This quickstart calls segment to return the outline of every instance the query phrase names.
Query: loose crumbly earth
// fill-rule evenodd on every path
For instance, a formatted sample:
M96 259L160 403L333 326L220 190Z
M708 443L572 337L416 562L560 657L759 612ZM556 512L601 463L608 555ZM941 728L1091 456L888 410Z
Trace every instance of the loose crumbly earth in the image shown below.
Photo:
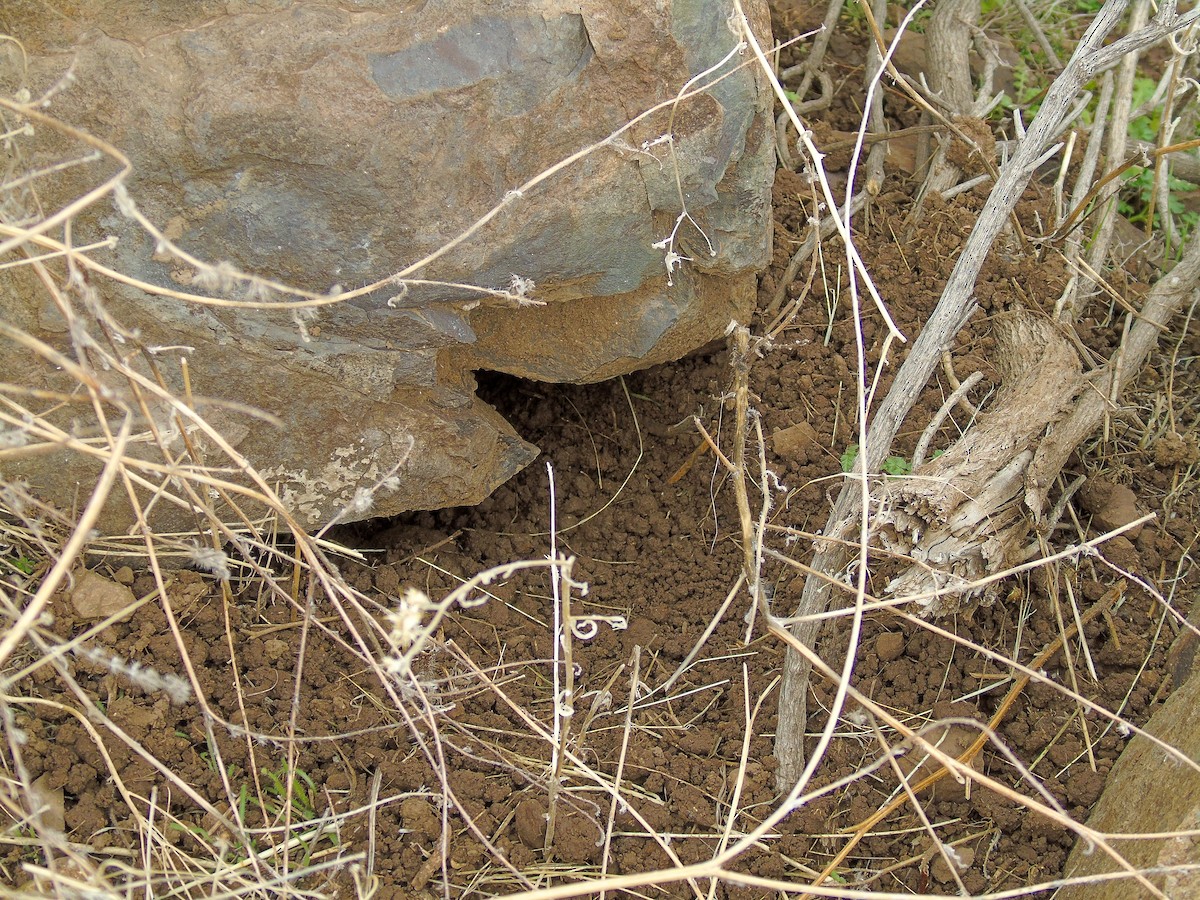
M446 708L435 723L405 721L347 639L336 612L318 602L308 628L295 608L247 586L227 607L207 577L185 571L174 575L171 606L208 703L218 716L256 732L282 736L295 712L292 766L312 780L307 801L315 813L352 811L380 798L374 822L376 897L438 896L446 878L453 896L501 894L522 884L501 858L532 883L638 871L710 858L726 827L743 834L770 812L776 799L772 750L781 648L757 629L747 644L746 597L738 596L694 663L665 695L651 692L674 674L734 585L743 559L732 485L691 424L693 415L728 448L730 367L723 345L675 363L597 386L549 386L481 373L481 391L544 456L476 508L425 513L344 531L339 538L365 552L371 564L341 563L347 580L386 609L410 585L436 599L486 566L547 556L551 510L545 462L555 469L559 547L577 558L574 576L590 585L577 610L627 619L628 628L573 642L579 685L573 741L588 765L612 778L623 759L622 796L668 844L655 843L627 809L617 812L608 855L603 854L609 797L569 770L551 862L542 853L549 744L532 735L527 715L550 729L552 589L541 571L492 586L486 604L451 612L437 637L458 650L433 650L420 658L421 672ZM1124 600L1085 628L1095 680L1076 640L1045 667L1049 676L1141 725L1174 685L1165 658L1175 632L1162 607L1138 582L1156 585L1184 614L1196 580L1188 560L1197 532L1196 496L1185 476L1195 456L1153 431L1172 365L1175 429L1195 434L1199 339L1193 329L1176 348L1166 344L1109 433L1064 473L1131 485L1140 510L1159 514L1132 539L1117 537L1092 556L1010 581L1007 600L939 624L959 639L942 638L886 612L868 618L853 677L860 690L912 724L953 715L986 722L1009 686L1004 668L964 641L1028 662L1061 631L1047 588L1055 574L1067 622L1070 596L1084 610L1125 578ZM856 341L841 257L830 243L796 320L751 371L752 404L761 416L775 502L771 523L812 532L824 525L854 433ZM229 791L265 795L290 762L287 745L206 729L197 705L176 706L78 660L74 675L96 703L160 762L220 806ZM983 188L928 206L920 223L909 223L913 186L899 175L857 223L859 247L899 328L911 339L920 331L986 196ZM1009 799L946 781L922 801L926 818L969 860L960 877L971 893L1015 888L1059 875L1074 836ZM1048 685L1027 688L998 730L1005 746L1067 814L1083 821L1128 736ZM129 816L95 744L54 675L42 668L30 692L63 705L34 709L21 720L29 773L64 791L70 838L99 848L129 843ZM804 883L898 787L886 767L802 808L736 865L746 872ZM1066 278L1056 256L994 253L979 281L980 308L953 347L958 377L983 370L976 403L992 389L988 317L1016 303L1051 310ZM957 893L957 888L908 802L873 829L838 873L843 882L896 892ZM161 775L111 740L112 764L132 794L156 799L180 819L163 833L186 850L195 837L221 839L185 795L163 795ZM177 649L157 600L103 633L96 642L162 670L182 672ZM760 293L765 306L813 210L809 183L782 171L776 186L776 251ZM830 784L880 756L876 733L862 719L842 722L814 783ZM360 813L307 848L315 859L368 849L370 817ZM1091 352L1106 358L1120 339L1120 319L1098 303L1077 330ZM950 389L938 374L898 439L896 454L904 457ZM782 564L767 565L776 609L786 613L798 598L803 578ZM469 831L414 741L413 731L442 752L451 790L474 824ZM988 747L982 769L1025 795L1035 790L1002 753ZM1017 214L1030 232L1051 218L1045 189L1029 189ZM1089 512L1077 503L1054 547L1095 535ZM885 329L869 308L862 321L867 362L877 364ZM810 732L820 729L834 686L818 679L812 687ZM54 607L54 631L68 637L86 626L63 599ZM832 129L853 129L855 113L846 99L822 117ZM636 647L640 689L628 730L625 721ZM5 882L20 882L20 853L13 849L2 862ZM481 688L460 661L465 655L502 688ZM766 893L723 883L716 895L746 899ZM968 422L957 410L939 440L944 447ZM772 434L806 425L805 440L772 440ZM689 896L687 885L669 884L646 895ZM900 347L878 385L884 392L905 351ZM445 871L438 851L444 825L452 832ZM350 897L349 876L341 872L328 887ZM1131 271L1123 288L1134 297L1146 288ZM138 598L154 590L148 575L132 584ZM839 82L860 83L861 72L846 64ZM834 630L822 646L837 659L840 635ZM805 561L809 545L776 543ZM264 819L251 799L244 810L252 825ZM846 46L834 58L858 59Z

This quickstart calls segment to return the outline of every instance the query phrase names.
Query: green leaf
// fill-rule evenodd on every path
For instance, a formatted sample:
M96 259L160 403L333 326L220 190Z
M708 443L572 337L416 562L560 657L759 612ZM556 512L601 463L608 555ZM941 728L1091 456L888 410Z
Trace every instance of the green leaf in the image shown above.
M882 465L882 471L886 474L892 476L905 476L911 473L911 464L907 459L897 456L889 456ZM859 444L851 443L840 458L841 467L843 472L848 473L852 472L855 468L859 451Z
M851 443L845 452L841 455L840 460L842 470L845 474L853 471L858 454L859 446L857 443Z

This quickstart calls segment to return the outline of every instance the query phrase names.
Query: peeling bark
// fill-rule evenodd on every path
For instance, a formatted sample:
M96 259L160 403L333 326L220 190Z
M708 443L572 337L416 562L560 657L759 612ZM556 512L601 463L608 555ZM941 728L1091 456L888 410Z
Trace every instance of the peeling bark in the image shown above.
M1173 316L1200 295L1200 241L1192 239L1179 263L1154 285L1125 345L1107 364L1083 376L1075 350L1052 322L1019 309L996 318L996 355L1002 386L994 406L944 454L927 462L904 479L888 480L878 493L879 510L872 524L872 543L892 553L910 557L913 563L887 584L889 594L912 598L927 616L950 614L977 600L989 601L999 584L977 585L978 580L1022 562L1028 535L1048 506L1048 491L1070 455L1099 426L1109 402L1135 379Z
M880 506L873 524L873 541L890 552L911 557L914 563L887 585L890 594L913 597L927 615L943 615L978 597L989 598L988 588L970 586L978 579L1015 563L1029 533L1029 519L1023 504L1026 472L1039 442L1071 406L1082 383L1080 359L1052 322L1019 308L995 318L996 358L1002 385L994 404L965 435L943 454L923 464L907 478L888 480L878 495Z

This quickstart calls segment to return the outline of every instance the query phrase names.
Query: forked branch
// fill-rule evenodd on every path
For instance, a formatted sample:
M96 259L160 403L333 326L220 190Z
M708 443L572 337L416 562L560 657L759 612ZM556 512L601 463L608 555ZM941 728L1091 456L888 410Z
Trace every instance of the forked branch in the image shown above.
M1005 164L935 308L871 422L863 452L864 472L878 472L900 425L933 372L943 351L974 309L973 289L984 261L1038 165L1055 151L1054 145L1070 117L1082 86L1129 53L1153 44L1200 18L1200 11L1178 14L1175 2L1164 2L1152 22L1111 43L1105 43L1127 7L1125 0L1108 0L1080 41L1072 57L1047 92L1043 104L1013 156ZM779 762L777 785L781 791L790 791L804 771L805 753L803 742L807 717L806 704L810 664L803 655L791 649L785 659L775 751ZM846 538L863 511L859 499L862 488L853 477L844 485L824 533L833 539L819 548L812 567L820 573L835 573L844 569L848 555L839 539ZM830 602L831 590L827 577L808 577L791 632L808 646L815 644L820 618ZM834 708L831 716L840 716L840 709Z

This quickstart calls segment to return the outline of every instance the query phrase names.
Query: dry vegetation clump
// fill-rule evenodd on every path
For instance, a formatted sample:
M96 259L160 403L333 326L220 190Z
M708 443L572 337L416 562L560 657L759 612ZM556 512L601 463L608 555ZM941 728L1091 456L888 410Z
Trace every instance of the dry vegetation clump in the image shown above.
M1072 458L1094 475L1111 474L1126 451L1150 451L1175 473L1155 500L1166 513L1194 498L1196 401L1172 392L1200 281L1195 222L1172 215L1171 155L1197 146L1170 113L1194 98L1196 16L1167 3L1140 20L1110 0L1076 33L1044 33L1036 4L1019 4L1050 58L1033 120L962 64L969 46L986 41L978 1L946 0L921 22L931 47L962 47L949 58L930 56L941 83L926 84L895 68L898 40L917 16L889 22L887 4L830 4L823 34L798 43L802 63L779 67L735 14L739 64L764 66L780 93L780 154L810 185L810 237L800 239L758 321L730 324L725 427L694 417L698 449L671 482L708 457L734 494L741 565L710 624L666 677L651 676L640 645L600 683L584 679L583 647L630 625L625 615L594 607L560 529L553 467L544 557L485 569L440 592L407 585L377 592L344 575L362 555L300 525L276 492L206 419L203 386L190 384L186 348L147 346L108 312L98 282L125 277L100 265L105 245L74 246L70 226L83 209L109 202L200 274L214 296L174 295L173 302L206 302L253 287L262 302L337 303L189 256L143 217L123 186L131 168L118 149L54 120L42 98L1 97L0 265L62 325L57 344L35 339L28 324L0 315L0 340L55 387L34 389L16 371L0 375L0 758L0 882L13 896L532 896L863 896L900 871L919 871L924 892L968 892L980 836L949 839L924 810L940 783L995 795L1056 830L1080 835L1152 896L1166 896L1111 836L1078 822L1000 733L1007 716L1035 690L1072 698L1082 731L1135 732L1120 702L1097 701L1073 679L1093 664L1087 642L1134 586L1152 601L1158 629L1191 630L1175 594L1193 550L1156 581L1138 580L1103 555L1106 541L1147 524L1143 515L1091 534L1071 516L1075 485L1061 475ZM783 527L751 374L782 347L808 297L843 286L854 311L857 453L844 456L843 487L822 530ZM656 815L654 779L629 774L654 754L641 718L653 706L688 709L683 682L736 602L747 611L745 657L762 652L753 635L787 648L781 685L743 673L734 764L721 772L719 826L697 837ZM857 219L882 206L895 176L882 149L901 132L922 137L926 158L905 181L913 227L959 192L985 196L933 312L884 390L886 364L906 340L856 245ZM882 706L854 680L865 626L881 621L939 636L986 660L997 697L985 722L950 708L939 715ZM1112 285L1112 235L1140 50L1168 42L1145 221L1164 247L1162 270L1136 308ZM975 286L991 254L1061 257L1070 279L1057 304L1027 298L991 315L993 396L974 391L984 374L957 379L948 348L978 308ZM871 49L848 177L832 179L807 121L835 89L823 54L832 32L860 27ZM1058 625L1030 654L1007 653L958 636L945 615L971 616L981 603L1030 602L1024 590L1049 596ZM827 856L748 871L745 858L770 855L788 827L860 784L896 786L850 829L824 836ZM48 508L16 474L23 458L56 453L95 477L72 511ZM928 849L882 861L855 860L855 850L899 810ZM305 713L343 703L323 670L352 673L361 728L317 734ZM953 387L932 408L902 469L894 465L897 435L939 365ZM379 877L377 855L398 838L380 825L383 815L423 841L403 886ZM480 659L487 638L519 614L542 628L525 658ZM522 782L524 797L501 822L467 793L493 769ZM378 732L378 757L341 760L345 779L316 782L307 769L336 762L347 740ZM1019 204L1028 186L1050 169L1058 217L1034 222ZM765 768L754 748L767 735L775 741L776 798L751 798L747 773ZM549 614L539 622L511 603L512 585L528 578L545 587ZM42 208L38 186L65 173L79 180L78 200L59 211ZM196 516L192 533L159 535L149 524L154 505L172 504ZM250 677L250 635L289 677L267 688ZM798 609L785 609L765 573L785 569L804 581ZM822 772L832 743L849 735L865 748L860 764ZM610 850L633 834L660 865L641 871ZM1092 353L1078 337L1084 324L1119 336L1107 359ZM116 503L135 525L122 537L98 535L94 526ZM1170 354L1166 384L1138 387L1137 376L1159 350ZM91 773L45 765L68 740L87 757ZM89 807L72 800L73 786L96 775L108 785ZM816 727L809 724L810 673L828 702ZM187 771L161 761L166 746L195 750ZM1072 601L1084 567L1095 575L1086 608ZM476 612L468 638L447 639L447 624ZM1055 874L1003 896L1036 895L1060 884ZM613 759L595 752L599 731L619 733ZM492 719L463 723L461 710L484 699ZM1159 749L1193 777L1200 767L1169 744ZM970 425L948 442L944 425L958 407ZM274 718L260 718L250 696L273 692ZM696 824L713 790L686 795ZM871 317L878 336L870 368L862 324ZM768 735L765 709L779 703L778 727ZM1045 674L1067 658L1068 684ZM668 273L684 262L664 241ZM40 161L47 146L62 151L55 166ZM199 628L220 639L200 653ZM371 488L352 502L369 509Z

